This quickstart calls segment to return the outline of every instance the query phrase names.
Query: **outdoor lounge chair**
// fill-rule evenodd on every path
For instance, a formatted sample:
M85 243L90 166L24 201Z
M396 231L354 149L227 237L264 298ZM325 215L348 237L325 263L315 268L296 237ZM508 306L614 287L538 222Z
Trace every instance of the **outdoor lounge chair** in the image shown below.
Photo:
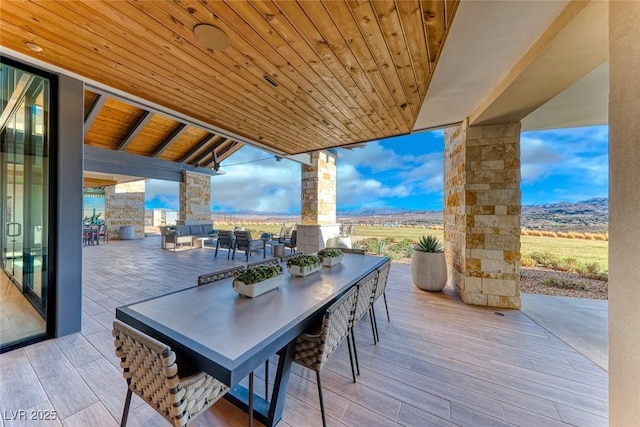
M297 245L297 230L292 230L290 238L284 240L284 246L290 248L290 249L292 253L296 251Z
M353 370L353 364L349 331L357 298L357 288L353 287L327 309L321 323L316 330L301 334L296 339L294 362L315 371L319 396L319 400L323 425L326 427L326 419L321 384L320 371L329 358L346 337L348 342L349 356L352 363L352 375L355 383L355 374Z
M235 259L235 254L236 250L241 250L245 251L246 261L248 262L250 253L254 251L263 250L263 258L266 258L266 244L265 240L261 239L252 239L251 232L249 231L239 231L234 231L235 237L235 244L232 259Z
M228 260L231 253L235 247L235 237L233 231L219 230L218 235L214 257L218 258L217 257L219 247L220 248L228 250Z
M123 375L127 382L127 393L121 422L121 426L126 426L132 396L133 392L176 427L184 427L205 411L227 393L229 388L218 380L178 359L169 346L115 319L113 326L113 332L116 356L120 358ZM249 425L252 425L253 399L249 400ZM250 380L250 397L253 392L252 388L253 380L251 373Z

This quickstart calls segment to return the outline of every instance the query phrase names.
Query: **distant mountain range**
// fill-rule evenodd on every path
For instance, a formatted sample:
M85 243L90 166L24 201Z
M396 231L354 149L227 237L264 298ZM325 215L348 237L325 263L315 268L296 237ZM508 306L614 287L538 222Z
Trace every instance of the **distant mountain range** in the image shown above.
M564 202L536 205L523 205L522 210L522 228L561 231L565 230L576 231L605 231L608 226L608 198L598 197L574 203ZM348 222L369 221L378 223L391 222L438 224L442 224L442 211L414 211L403 209L382 207L380 208L366 208L348 211L342 210L337 211L338 222ZM252 218L274 222L298 222L300 213L262 212L245 210L231 213L214 213L214 218L237 217Z

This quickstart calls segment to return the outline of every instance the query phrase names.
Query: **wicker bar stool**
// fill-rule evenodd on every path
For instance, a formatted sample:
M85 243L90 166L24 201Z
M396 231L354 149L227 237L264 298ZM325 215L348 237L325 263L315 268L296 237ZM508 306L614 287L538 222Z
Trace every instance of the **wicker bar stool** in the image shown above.
M329 358L346 337L348 342L350 359L352 359L349 330L357 298L357 288L353 287L331 305L326 311L321 324L318 330L299 335L296 340L294 362L315 371L316 375L323 426L327 427L322 391L320 371Z
M122 427L126 426L132 394L135 393L166 419L175 427L184 427L221 398L229 389L226 385L209 375L178 360L175 354L170 347L139 331L115 319L112 333L114 337L115 353L119 358L128 387L121 423ZM250 400L249 415L249 425L252 425L253 413L252 403Z

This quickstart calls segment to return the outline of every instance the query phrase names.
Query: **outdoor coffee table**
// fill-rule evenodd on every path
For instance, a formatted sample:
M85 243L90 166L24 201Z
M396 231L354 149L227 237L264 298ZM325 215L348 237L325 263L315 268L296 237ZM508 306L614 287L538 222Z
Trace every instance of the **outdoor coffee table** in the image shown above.
M209 241L217 239L214 237L199 237L194 239L194 244L196 248L203 248L205 247L205 243Z
M389 258L349 254L345 254L343 262L332 268L323 268L318 272L302 278L285 274L283 286L254 298L241 297L232 288L232 278L183 290L116 309L116 318L171 346L179 355L232 388L227 398L247 411L248 391L238 383L259 367L274 354L279 354L278 366L270 402L254 395L254 417L268 426L273 426L281 419L292 360L294 355L296 337L322 318L327 307L361 279L383 265Z

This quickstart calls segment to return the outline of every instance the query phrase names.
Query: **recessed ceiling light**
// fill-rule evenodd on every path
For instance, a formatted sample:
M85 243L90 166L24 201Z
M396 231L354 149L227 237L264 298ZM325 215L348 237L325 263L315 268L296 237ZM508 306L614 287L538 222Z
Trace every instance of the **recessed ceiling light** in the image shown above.
M30 42L25 42L26 46L31 50L35 52L42 52L44 49L40 46L34 43Z
M229 47L230 44L228 36L220 28L207 24L199 24L193 30L194 36L199 41L207 48L215 50L223 50Z

